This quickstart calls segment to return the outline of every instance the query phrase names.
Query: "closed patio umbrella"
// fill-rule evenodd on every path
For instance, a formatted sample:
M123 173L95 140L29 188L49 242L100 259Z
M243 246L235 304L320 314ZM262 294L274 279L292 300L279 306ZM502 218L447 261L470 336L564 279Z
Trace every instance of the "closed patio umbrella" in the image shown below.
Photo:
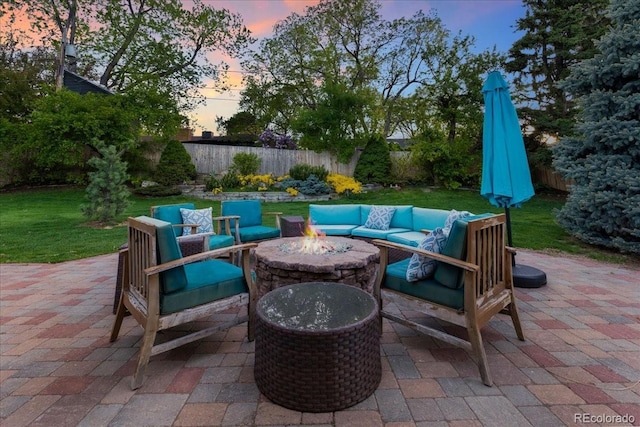
M512 238L510 212L510 207L519 207L533 196L534 192L520 125L515 108L510 97L508 84L498 71L493 71L488 76L482 90L484 99L485 109L483 132L483 161L481 191L481 195L489 200L492 205L504 208L506 216L508 245L513 246ZM520 265L516 263L513 268L514 284L521 287L538 287L546 284L546 274L532 267Z

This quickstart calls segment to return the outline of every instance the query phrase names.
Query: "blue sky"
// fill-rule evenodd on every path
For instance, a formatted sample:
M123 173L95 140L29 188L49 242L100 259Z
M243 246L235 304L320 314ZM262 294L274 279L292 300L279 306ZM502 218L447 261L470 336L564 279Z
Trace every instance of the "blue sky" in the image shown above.
M419 10L426 12L434 9L446 28L454 34L461 30L463 35L471 35L475 37L477 50L481 51L496 46L499 51L506 52L522 34L515 32L516 20L524 16L525 9L520 0L381 0L381 12L385 19L391 20L404 16L409 17ZM306 6L317 4L317 0L203 0L208 4L216 8L225 8L242 16L245 24L257 38L268 37L274 24L294 12L302 14ZM237 72L229 74L236 86L234 90L221 94L209 89L204 93L208 98L206 104L194 113L197 123L191 123L196 135L200 135L202 130L211 130L216 134L215 116L231 117L237 111L241 74ZM230 65L232 71L240 71L239 62L224 58ZM185 6L189 7L189 0L184 0Z

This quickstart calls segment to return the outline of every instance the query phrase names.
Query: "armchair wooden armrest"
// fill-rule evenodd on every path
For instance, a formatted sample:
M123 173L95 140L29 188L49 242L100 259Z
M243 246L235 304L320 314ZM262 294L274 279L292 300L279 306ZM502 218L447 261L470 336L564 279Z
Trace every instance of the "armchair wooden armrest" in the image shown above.
M171 226L174 228L183 228L187 227L191 228L191 234L197 234L197 228L201 225L197 224L172 224Z
M461 268L467 271L476 272L480 270L480 266L451 257L437 253L420 249L419 248L379 239L375 239L371 242L380 248L385 248L385 250L381 250L380 261L381 267L383 260L383 251L385 256L388 248L391 248L417 254ZM387 261L385 258L385 268Z
M223 228L226 235L232 236L237 236L239 232L239 222L240 216L236 215L229 215L225 216L218 216L211 218L216 224L216 230L217 234L222 234ZM231 231L231 221L236 219L233 234ZM224 222L224 228L222 226Z
M276 228L281 229L280 218L280 216L284 213L282 212L265 212L262 214L267 215L273 215L275 216L275 220Z
M195 262L213 258L228 254L229 251L247 251L257 246L255 243L245 243L247 244L236 245L204 252L188 256L165 263L147 268L144 270L146 275L151 275L166 271L176 267L189 264Z

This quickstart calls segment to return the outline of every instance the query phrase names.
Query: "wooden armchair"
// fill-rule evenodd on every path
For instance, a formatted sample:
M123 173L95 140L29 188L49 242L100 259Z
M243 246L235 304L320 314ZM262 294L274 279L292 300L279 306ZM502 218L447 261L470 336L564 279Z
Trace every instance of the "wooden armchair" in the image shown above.
M280 216L283 212L262 212L261 202L258 200L237 200L233 201L221 201L221 213L223 217L228 217L239 218L231 221L231 227L235 229L236 244L247 242L255 242L281 237L280 222ZM263 225L263 215L275 215L275 227L267 226Z
M202 240L206 251L233 246L235 243L235 238L231 233L230 221L236 217L211 217L212 228L212 232L206 233L197 233L197 228L202 224L185 224L181 213L181 209L195 210L195 205L192 203L183 203L179 204L172 204L152 206L150 209L150 217L170 222L175 229L176 235L184 256L190 255L203 251L198 249L196 241L199 240L193 236L199 236ZM184 235L184 228L190 228L190 234Z
M248 322L248 339L253 341L254 333L255 304L257 299L256 287L250 269L249 251L255 244L234 245L231 249L241 254L241 267L214 258L228 253L230 248L223 248L188 256L183 258L172 225L168 222L144 216L128 219L128 253L125 264L122 291L110 339L112 343L116 340L127 309L144 330L137 366L132 381L132 390L142 386L145 369L151 356L164 352L205 337L217 331L239 323ZM239 306L247 306L247 314L227 323L199 330L159 344L155 343L157 332Z
M380 273L374 289L382 316L411 328L418 332L441 340L471 352L479 368L483 383L488 386L493 385L480 331L494 315L502 312L510 315L518 338L525 340L517 309L512 276L512 251L505 246L505 214L472 216L455 222L441 254L382 240L373 241L380 249ZM390 249L406 251L436 260L434 277L412 282L406 281L406 273L410 258L388 265L388 256ZM400 308L405 308L466 328L468 340L447 333L444 329L425 325L388 310L384 305L392 301Z

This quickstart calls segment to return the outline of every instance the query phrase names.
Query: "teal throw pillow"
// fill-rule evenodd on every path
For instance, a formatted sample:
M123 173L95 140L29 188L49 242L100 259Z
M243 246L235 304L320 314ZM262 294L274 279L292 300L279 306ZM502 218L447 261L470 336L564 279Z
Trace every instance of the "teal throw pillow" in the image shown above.
M436 260L417 254L413 254L406 271L406 281L413 282L431 277L434 273L437 264ZM438 227L426 236L418 246L419 249L421 249L436 253L441 253L446 244L447 238L442 228Z
M395 211L395 207L372 206L366 221L364 225L365 228L381 230L388 230L390 226L391 221Z
M183 224L197 224L199 225L195 233L213 233L212 214L212 207L208 208L195 210L182 208L180 210ZM183 227L183 231L182 235L191 235L191 227Z

